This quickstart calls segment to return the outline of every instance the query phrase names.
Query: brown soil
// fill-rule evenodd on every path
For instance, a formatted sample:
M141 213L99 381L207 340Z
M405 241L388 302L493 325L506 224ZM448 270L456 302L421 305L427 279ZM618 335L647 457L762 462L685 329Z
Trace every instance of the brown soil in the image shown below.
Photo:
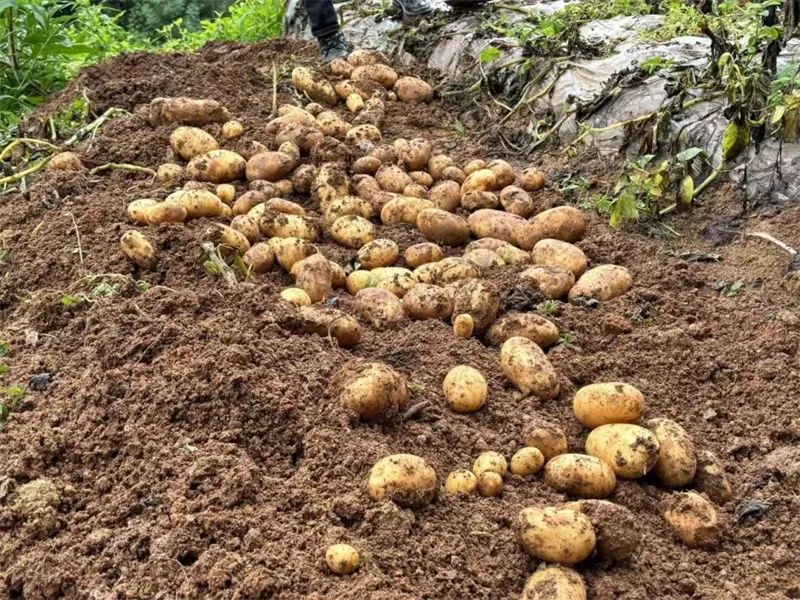
M581 449L585 433L570 411L574 389L595 381L624 380L639 387L648 399L647 417L672 417L685 426L700 448L719 455L735 487L735 499L718 510L724 526L719 548L691 551L675 539L661 515L668 492L652 481L621 482L611 499L633 510L645 539L640 554L623 564L588 561L578 567L595 599L800 599L800 418L800 287L785 275L790 256L766 242L741 238L714 248L705 225L737 210L737 191L724 188L703 208L668 223L682 238L610 230L597 217L581 246L594 263L613 262L629 267L636 278L633 291L594 310L562 304L554 320L571 339L548 353L562 380L560 398L544 403L516 391L501 374L497 349L453 337L449 325L437 321L409 322L397 330L378 333L365 326L362 343L349 352L320 337L291 335L278 325L291 310L276 297L291 280L279 271L229 289L204 273L199 242L203 222L146 230L160 257L155 272L137 272L117 250L129 200L166 195L141 175L116 173L98 176L44 173L26 195L0 198L0 232L11 259L0 267L0 336L12 342L5 381L30 387L0 433L0 598L238 598L410 600L420 598L517 598L538 562L524 554L509 527L520 507L565 501L540 480L509 477L501 498L443 498L415 512L369 500L364 483L370 466L388 453L409 452L428 458L442 478L490 448L509 456L520 447L523 424L539 416L562 423L573 449ZM157 95L216 97L244 122L250 139L258 139L272 107L271 81L258 68L313 62L313 46L283 40L247 47L216 45L190 56L130 56L88 70L64 98L85 87L98 112L115 105L131 110ZM330 382L352 356L385 361L407 376L414 403L430 402L413 417L380 426L357 423L340 406ZM168 159L168 127L153 129L135 116L114 121L78 152L88 167L112 161L154 166ZM424 136L459 160L492 154L490 149L455 135L449 106L408 107L392 106L384 135ZM455 415L442 404L441 383L449 368L462 362L482 369L491 385L488 406L474 415ZM322 560L327 544L345 541L359 548L364 563L356 575L329 575ZM800 248L799 209L791 209L747 224ZM63 295L91 294L99 282L119 285L119 293L69 310L61 305ZM24 510L19 500L21 485L37 480L40 499ZM505 294L514 286L517 269L507 266L491 276ZM423 239L409 227L382 230L405 246ZM693 262L680 257L686 251L719 253L719 263ZM767 503L764 514L736 516L745 500ZM745 283L739 294L730 298L714 288L718 281ZM354 253L324 243L321 249L344 264ZM608 172L608 166L588 161L582 165L586 174ZM279 89L280 102L293 100L285 76ZM542 193L543 206L561 201L555 191ZM557 163L544 156L536 159L552 172ZM137 280L149 282L149 291L137 291Z

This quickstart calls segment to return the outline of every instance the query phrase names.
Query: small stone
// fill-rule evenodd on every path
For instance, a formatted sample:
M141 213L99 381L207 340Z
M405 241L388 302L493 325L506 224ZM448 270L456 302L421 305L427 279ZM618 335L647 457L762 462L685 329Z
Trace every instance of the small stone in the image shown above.
M619 335L628 333L632 331L632 327L630 321L620 315L614 314L608 315L602 320L602 328L604 333L610 335Z
M694 594L697 588L697 583L693 579L689 578L684 578L677 583L677 587L679 591L688 595Z
M800 317L792 311L787 309L781 309L776 313L775 318L779 321L790 327L797 327L800 323Z
M30 378L29 383L29 388L34 391L45 391L49 386L52 380L52 375L48 372L44 372L35 374Z

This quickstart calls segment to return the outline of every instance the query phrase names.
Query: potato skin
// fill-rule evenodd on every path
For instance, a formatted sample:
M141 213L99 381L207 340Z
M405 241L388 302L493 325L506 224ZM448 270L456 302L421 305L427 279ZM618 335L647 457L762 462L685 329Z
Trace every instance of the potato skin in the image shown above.
M612 468L605 462L596 457L579 454L560 454L549 460L545 467L545 482L557 491L584 498L600 499L610 495L616 487L616 477Z
M126 209L126 212L129 218L133 223L142 224L147 224L147 213L150 208L159 204L155 199L143 199L135 200L129 203Z
M491 191L473 190L463 194L461 198L461 207L469 212L482 209L496 209L500 205L497 195Z
M585 585L580 575L571 569L558 566L549 566L534 573L527 581L520 600L587 600L587 594Z
M443 393L451 409L458 413L470 413L479 409L485 404L488 394L488 386L484 377L477 369L464 365L460 365L451 369L447 374L443 383Z
M617 477L625 479L635 479L643 476L654 467L659 457L660 445L655 435L649 430L637 425L629 424L608 424L597 427L587 437L585 446L587 454L597 457L609 464Z
M568 444L567 439L563 430L559 425L543 419L537 418L526 424L523 431L523 441L526 446L538 448L543 454L546 460L550 460L554 457L568 452Z
M455 246L463 244L470 236L470 231L468 223L464 218L449 212L435 208L429 208L419 212L416 225L428 239L436 243L449 246Z
M560 384L553 368L543 351L535 343L524 337L512 337L505 341L501 348L501 366L506 376L523 394L532 393L544 401L557 397L560 391Z
M627 292L632 284L632 278L629 271L625 267L614 265L600 265L585 272L568 293L570 302L578 302L583 298L594 299L602 302L613 299Z
M582 387L577 391L573 401L573 410L578 420L589 429L593 429L602 425L617 423L634 423L640 419L644 412L645 402L643 395L637 388L628 384L619 382L610 382L592 384Z
M261 180L265 180L271 182L275 182L284 178L291 172L295 165L295 160L290 156L282 152L264 152L255 155L248 160L246 164L246 177L248 181Z
M440 154L431 157L428 162L427 170L433 180L437 181L441 179L444 169L451 166L456 166L452 158L446 155Z
M264 235L271 237L287 238L291 237L303 239L309 241L314 241L320 238L320 227L316 222L307 217L270 211L265 211L259 222L259 226Z
M352 317L332 308L324 308L319 305L300 307L295 318L290 319L281 325L292 331L298 331L308 334L313 334L328 338L332 336L342 348L354 348L360 340L361 332L357 321Z
M160 202L148 209L146 213L147 223L151 225L158 225L164 223L183 223L187 218L188 214L184 206L171 202Z
M472 337L474 330L474 322L471 316L467 314L459 314L454 317L453 322L453 333L458 338L466 339Z
M525 219L516 215L492 209L482 209L476 211L469 216L468 221L473 235L478 238L490 237L504 241L525 250L532 250L536 241L533 236L530 222Z
M463 168L464 173L468 176L477 171L487 168L487 164L484 160L480 159L474 159L467 163Z
M320 302L332 293L332 274L329 261L321 254L314 254L298 262L292 267L292 272L295 276L296 286L307 293L312 303Z
M391 367L379 362L369 362L357 366L352 370L347 368L340 376L341 383L340 400L343 405L363 420L369 421L384 422L394 417L400 410L404 409L407 403L407 392L405 379Z
M275 256L271 246L267 243L256 243L243 255L243 262L254 272L259 274L267 272L272 269L275 260Z
M522 217L527 218L534 213L536 205L528 193L520 187L509 185L500 190L499 201L503 208L508 212ZM548 238L553 236L544 236Z
M389 266L395 262L399 256L399 248L394 240L388 239L376 239L360 248L357 254L357 259L363 268L370 269Z
M219 145L215 138L203 130L195 127L182 126L175 129L170 136L170 145L174 151L186 160L190 160L199 155L215 150L219 149Z
M669 419L661 418L647 420L646 427L651 430L658 440L660 447L659 460L653 468L653 472L663 484L669 487L679 487L687 485L694 479L697 468L697 459L694 444L686 430L677 423Z
M351 74L351 79L355 81L360 81L365 79L377 82L387 88L391 89L397 81L398 77L397 73L392 68L387 65L379 63L374 63L367 65L362 65L354 68Z
M471 279L455 284L453 299L453 313L458 314L469 314L474 322L474 331L479 334L483 333L495 320L499 309L500 298L493 286L478 279Z
M486 249L474 249L464 253L463 258L467 260L479 268L480 271L484 273L492 269L505 265L505 263L496 252Z
M559 337L558 329L553 323L541 316L533 313L507 313L494 322L487 334L487 340L493 345L499 346L512 337L523 337L529 339L541 348L548 348L557 342Z
M123 254L140 267L147 269L152 268L156 262L156 258L155 251L152 245L143 234L135 230L131 230L124 233L120 241L120 247Z
M399 77L394 85L393 89L397 96L398 100L405 103L425 103L430 102L433 98L433 89L428 83L421 79L416 77L405 76Z
M476 476L470 471L466 469L457 469L449 474L444 485L446 492L451 495L470 494L476 491L478 482Z
M352 248L360 248L376 239L376 230L374 225L366 219L357 215L345 215L336 220L330 227L330 235L340 244Z
M306 67L298 67L293 70L291 77L294 85L298 90L307 94L310 99L329 105L335 105L337 100L337 96L335 91L329 82L321 75Z
M277 261L283 269L289 272L297 262L318 252L317 248L312 244L306 240L295 237L273 237L268 243L274 254Z
M545 458L543 454L538 448L532 447L525 447L516 452L512 457L510 464L510 469L513 474L520 476L528 476L539 472L545 463Z
M246 163L244 158L234 152L226 150L215 150L194 157L187 166L187 174L195 180L220 184L235 181L242 178L245 173Z
M570 271L577 278L581 276L586 270L588 266L588 259L584 253L578 247L568 243L552 239L544 239L536 243L533 249L532 255L534 264L555 267L563 268Z
M421 212L427 209L433 208L433 204L427 200L418 198L402 196L398 196L385 204L380 213L381 219L384 224L394 224L405 223L413 225L417 225L417 221Z
M528 167L519 174L518 179L519 184L525 191L532 192L537 191L542 188L543 188L546 182L546 175L534 167Z
M686 545L693 548L713 548L717 544L720 531L716 511L712 504L702 496L694 492L673 493L665 502L665 508L664 517L679 539Z
M312 304L312 301L308 294L303 289L297 288L287 288L281 291L280 296L281 299L291 304L298 306L308 306Z
M391 292L385 289L369 287L360 291L355 295L355 308L359 315L377 330L386 330L394 327L405 319L405 312L401 300Z
M438 480L435 470L424 458L410 454L395 454L382 459L372 467L369 475L368 490L371 497L377 501L391 500L396 504L405 508L420 508L430 503L436 496L438 489Z
M573 243L579 240L584 236L587 225L587 218L584 212L571 206L560 206L543 211L530 220L537 239L554 239L566 242Z
M382 162L377 158L373 156L366 156L358 159L353 163L352 170L354 174L363 174L374 175L382 166Z
M360 558L359 554L355 548L347 544L336 544L328 547L325 554L326 563L331 572L340 575L345 575L350 574L357 570L360 565Z
M537 265L524 270L520 275L521 279L533 282L538 288L540 293L548 299L560 299L566 296L575 283L575 275L569 270L561 267Z
M461 190L462 196L468 192L479 191L494 191L497 187L497 179L493 171L486 169L479 169L467 175L461 186Z
M404 253L404 259L408 266L413 269L425 264L440 261L443 257L443 253L441 248L436 244L428 242L416 244L408 247Z
M624 506L606 500L590 499L585 499L564 504L563 507L580 512L588 517L596 534L596 553L603 560L626 561L639 551L642 539L642 535L634 514Z
M453 309L453 304L452 299L449 293L441 287L433 285L420 283L411 288L403 297L403 306L407 314L414 319L447 319L451 316Z
M540 560L566 565L576 564L587 558L594 550L596 539L590 520L580 512L552 507L541 508L529 507L521 510L517 517L515 527L518 538L526 551Z
M502 476L495 472L490 471L486 471L477 476L477 489L479 494L484 497L494 497L500 495L503 489L503 481Z
M375 174L375 179L384 191L396 193L402 193L407 186L414 182L401 167L393 164L389 164L381 167Z
M323 221L326 226L330 227L340 218L347 215L355 215L368 219L373 216L373 212L372 205L367 201L357 196L351 196L347 195L338 197L321 203L321 210L323 214Z
M388 290L400 298L403 298L405 294L413 288L417 283L410 271L404 268L396 267L380 267L372 270L372 286Z
M432 187L428 194L428 199L433 203L435 207L450 212L454 212L460 206L461 200L461 196L460 187L458 183L454 181L443 181Z
M183 175L183 168L179 165L172 163L164 163L157 168L155 180L163 186L174 185L179 183L179 181Z
M506 475L508 471L508 464L505 458L500 453L493 451L487 451L478 456L473 465L473 472L478 476L486 472L493 472L499 474L501 477Z

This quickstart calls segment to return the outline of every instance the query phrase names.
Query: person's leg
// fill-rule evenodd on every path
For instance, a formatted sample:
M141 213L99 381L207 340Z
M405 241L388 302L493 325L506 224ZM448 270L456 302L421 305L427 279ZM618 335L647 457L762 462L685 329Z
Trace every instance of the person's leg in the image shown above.
M332 0L303 0L311 25L312 33L319 42L321 55L324 62L328 63L338 58L345 58L349 52L349 47L339 27L338 18Z
M430 0L394 0L394 4L400 9L404 17L413 18L423 17L433 13L433 8L429 1Z

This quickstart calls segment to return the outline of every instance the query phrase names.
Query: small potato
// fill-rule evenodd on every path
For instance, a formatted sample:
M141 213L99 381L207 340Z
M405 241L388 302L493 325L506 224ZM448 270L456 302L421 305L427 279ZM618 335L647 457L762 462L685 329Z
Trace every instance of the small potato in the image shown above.
M158 225L164 223L168 223L172 224L186 222L188 215L186 208L180 204L172 202L161 202L149 208L146 213L146 220L149 225Z
M644 412L645 404L643 394L636 388L626 383L613 382L609 383L598 383L585 386L578 390L573 401L573 410L578 420L588 428L593 429L602 425L617 423L633 423L639 420Z
M458 314L453 320L453 325L454 335L459 338L466 339L472 337L474 330L474 322L471 316L467 314Z
M430 102L433 98L433 89L428 83L417 77L404 76L397 79L393 89L397 96L398 100L405 103L425 103Z
M361 332L357 321L352 317L332 308L323 308L318 305L313 306L300 307L296 316L281 325L293 331L297 331L305 333L318 335L322 337L335 339L342 348L354 348L360 340Z
M377 82L367 79L362 79L357 81L352 79L347 79L336 82L333 87L338 97L344 100L352 94L358 94L365 101L375 97L380 98L386 96L386 89Z
M500 298L492 284L476 279L471 279L456 284L453 299L453 314L468 314L472 317L474 324L474 332L481 335L496 319L499 308Z
M653 468L658 460L659 456L660 445L655 435L649 430L637 425L627 424L609 424L599 426L588 435L586 441L586 453L607 462L613 469L617 477L625 479L635 479L643 476Z
M523 432L523 441L525 446L536 447L542 452L547 461L557 456L568 452L568 445L566 437L562 428L554 423L541 419L537 419L527 424Z
M331 73L338 76L349 77L353 70L354 66L345 60L341 58L337 58L328 65Z
M337 219L330 227L329 231L334 240L341 245L352 248L360 248L376 239L377 235L375 226L369 220L357 215L346 215Z
M308 155L313 147L323 140L325 136L330 134L312 126L306 126L298 125L281 129L275 137L275 144L281 146L287 142L290 142L296 146L300 155ZM296 161L300 156L295 156Z
M369 49L357 49L348 54L347 62L354 67L373 64L388 64L388 60L384 54L377 50Z
M366 321L375 329L380 331L390 329L396 326L405 319L405 312L401 300L391 292L385 289L371 287L359 291L355 296L355 308L360 317Z
M232 209L232 215L241 215L248 214L252 209L258 205L263 205L267 201L268 195L263 192L254 190L251 190L241 195L233 204Z
M332 111L326 111L316 116L316 125L324 136L329 136L338 139L345 139L351 127L349 123L345 121L336 113Z
M526 218L533 214L535 210L535 204L533 200L527 192L521 188L514 186L508 186L502 189L499 197L499 201L502 206L507 212ZM547 238L552 236L543 236Z
M312 165L301 165L295 170L291 180L295 191L302 194L306 194L310 192L312 184L317 175L316 168Z
M263 180L273 182L283 179L290 174L295 165L295 159L292 157L282 152L264 152L253 156L246 162L246 177L248 181Z
M692 548L713 548L717 544L720 532L716 511L713 505L702 496L694 492L673 493L666 501L664 517L679 539L686 545Z
M382 139L381 133L376 126L369 124L361 124L353 127L346 133L346 141L352 145L356 145L361 141L365 140L377 145Z
M555 371L544 353L535 343L524 337L512 337L505 341L501 349L501 365L506 376L523 394L532 393L542 400L548 400L559 396L560 386Z
M406 269L397 267L383 267L372 270L372 284L376 287L388 290L394 294L399 298L403 298L407 292L413 288L417 283L412 273Z
M244 176L247 162L237 153L226 150L215 150L194 157L187 166L187 174L192 178L198 181L217 183L226 183L240 179Z
M373 156L365 156L355 161L352 167L353 174L363 174L374 175L381 168L382 164L380 160Z
M405 508L420 508L428 504L435 498L438 488L438 481L436 473L432 466L423 458L409 454L395 454L382 459L371 468L368 484L368 490L371 497L377 501L391 500L396 504Z
M413 225L417 225L419 216L424 210L433 208L433 203L425 199L401 196L392 199L384 205L380 214L382 222L387 225L405 223Z
M493 209L498 207L499 203L497 195L492 192L484 191L471 191L464 194L461 198L461 207L468 211L473 211L483 209Z
M346 195L338 197L323 204L322 209L324 225L330 227L340 218L347 215L354 215L368 219L373 216L373 210L371 204L362 198L355 196Z
M558 566L549 566L534 573L527 581L520 600L587 600L587 593L585 585L580 575L573 570Z
M354 68L351 75L351 80L356 81L369 80L378 83L386 88L392 89L398 79L398 75L392 68L387 65L378 63L364 65Z
M546 175L534 167L529 167L521 172L518 178L518 182L520 187L529 192L534 192L543 188L546 182Z
M484 497L494 497L501 494L504 486L502 476L497 473L490 471L486 471L477 476L477 489L480 495Z
M354 270L347 277L345 286L348 292L349 293L354 296L362 290L373 287L373 275L370 271L364 270Z
M248 191L255 191L264 194L264 200L279 196L278 190L276 186L278 182L270 182L263 180L255 180L248 183Z
M281 267L289 273L294 265L294 264L318 252L317 248L306 240L294 237L287 237L285 238L277 237L269 240L269 244L274 253L276 259Z
M314 116L318 115L326 109L320 104L316 102L311 102L305 105L305 112L306 112Z
M458 183L454 181L442 181L434 186L428 193L428 197L435 207L450 212L455 212L461 204L461 196L460 187Z
M389 420L406 407L408 397L405 380L402 376L389 366L378 362L368 362L358 366L353 370L346 370L342 375L342 380L340 392L340 400L344 406L364 420L382 422Z
M183 168L179 165L171 163L166 163L159 166L156 171L155 181L166 187L176 185L178 184L183 175Z
M236 193L236 189L233 185L229 184L222 184L217 186L215 193L224 203L228 205L232 205L235 198Z
M296 215L301 216L305 216L306 212L304 208L298 204L284 199L275 197L277 198L272 198L266 201L266 209L279 213Z
M495 251L505 264L512 265L519 265L528 264L533 261L530 253L524 251L506 242L505 242Z
M250 248L250 244L246 237L238 231L228 226L217 223L215 223L204 231L204 239L229 251L227 254L232 254L237 252L243 256Z
M321 75L306 67L296 67L292 73L292 81L295 87L301 92L305 93L310 99L324 104L335 105L337 100L337 96L335 91L329 82Z
M369 155L380 160L382 164L396 164L398 160L397 154L393 146L389 144L381 144L370 151Z
M292 158L294 165L297 165L301 157L301 153L300 149L298 145L291 141L285 141L280 144L277 151L286 155Z
M308 217L282 213L271 211L265 211L259 222L260 228L263 234L270 237L289 238L298 238L310 241L314 241L320 238L320 229L319 225Z
M538 473L542 468L545 462L544 456L538 448L532 447L525 447L516 452L512 457L510 464L510 469L513 474L520 476L526 476Z
M363 109L364 105L364 101L360 95L356 93L352 93L346 97L346 104L349 110L355 113Z
M450 166L445 168L442 172L441 180L445 180L454 181L461 186L466 179L467 175L459 168L455 166Z
M468 192L477 191L492 191L497 189L497 180L493 171L486 169L479 169L468 175L461 185L461 190L462 196Z
M311 191L311 197L323 207L329 202L337 198L349 195L350 191L349 181L344 164L338 163L327 163L320 166L317 176L312 184Z
M203 189L174 192L163 202L174 202L184 207L187 213L187 219L192 219L206 217L215 217L224 216L226 209L230 210L215 194Z
M516 178L516 173L514 169L507 161L497 159L490 162L485 167L494 172L497 182L497 189L501 189L512 185Z
M733 489L729 482L722 463L714 454L708 451L701 451L697 456L697 467L693 485L698 491L705 494L714 502L723 505L731 500L733 496Z
M468 176L475 172L479 170L486 169L487 165L486 161L479 159L475 159L466 164L463 168L464 173Z
M403 305L406 313L413 319L447 319L451 316L453 308L451 296L446 290L438 286L420 283L411 288L403 297Z
M464 253L464 258L478 267L482 272L486 272L490 270L504 265L505 263L496 252L485 249L475 249Z
M534 263L538 265L563 268L570 271L577 278L581 276L586 270L588 266L588 259L584 253L578 247L568 243L552 239L546 239L538 241L533 249L532 255Z
M270 150L267 146L259 142L255 141L249 141L241 153L241 154L245 159L249 160L253 156L260 153L266 152Z
M458 257L449 257L437 262L432 272L433 280L429 283L434 283L438 285L445 285L457 282L462 280L475 279L480 277L480 272L476 266L464 258ZM485 297L483 299L484 303L480 305L474 305L473 309L483 311L480 324L476 321L475 322L476 331L483 331L483 325L488 326L488 323L492 317L491 312L493 303ZM461 297L465 303L471 302L466 293L470 292L473 288L469 288ZM485 288L482 287L478 290L482 292ZM472 315L475 321L476 315Z
M460 365L451 369L446 376L443 383L443 392L451 409L458 413L471 413L479 409L485 404L488 394L488 386L484 377L477 369L464 365Z
M587 218L584 212L576 208L568 206L559 206L542 212L533 217L531 221L537 239L555 239L565 242L573 243L579 240L584 236L587 226Z
M371 203L375 210L376 199L380 194L385 194L373 176L365 175L357 175L353 177L353 187L357 195Z
M451 166L456 166L452 158L446 155L435 155L430 158L427 166L427 170L433 180L437 181L442 179L444 169Z
M542 508L529 507L521 510L515 524L516 533L524 549L530 554L543 561L567 565L575 564L587 558L593 552L596 542L595 532L588 517L577 511L552 507Z
M443 258L443 253L441 248L436 244L428 242L416 244L408 247L404 253L404 259L410 268L414 269L424 264L428 263L437 262Z
M312 303L321 302L332 293L332 275L330 263L322 254L314 254L298 262L292 267L291 273L295 276L296 286L306 292Z
M157 200L149 199L141 199L130 202L125 210L129 218L133 223L142 224L148 224L147 217L147 213L150 208L158 204Z
M423 187L427 189L433 185L433 178L429 174L424 171L412 171L408 173L408 174L414 182L414 183Z
M445 484L445 491L450 495L473 494L477 489L478 481L476 476L471 471L464 469L459 469L450 473L447 478Z
M559 335L558 329L553 323L541 316L533 313L507 313L494 322L487 335L487 340L493 345L499 346L512 337L522 337L528 339L541 348L547 348L553 345L558 341Z
M569 292L575 282L575 277L572 271L559 267L538 265L529 268L520 273L520 279L532 282L537 286L539 291L545 298L558 300L565 297Z
M265 273L271 270L274 264L275 259L275 255L271 247L268 243L255 243L243 256L243 261L249 268L253 272L259 274Z
M647 428L656 436L660 446L659 458L652 470L661 482L668 487L679 487L687 485L694 479L697 467L697 459L694 444L686 430L677 423L671 420L663 418L650 419L646 424Z
M502 248L502 247L511 245L502 240L487 237L472 241L466 246L466 251L470 251L480 249L490 250L496 252Z
M357 259L363 268L370 269L389 266L395 262L399 256L399 248L394 240L386 239L377 239L360 248L357 254Z
M139 267L147 269L152 268L156 262L156 257L154 248L144 235L137 231L133 230L125 232L120 241L120 246L122 253Z
M332 285L334 289L344 289L346 285L347 275L343 267L337 263L333 261L329 261L332 275Z
M425 187L415 183L412 183L406 186L402 192L402 195L410 197L414 197L418 198L427 199L428 193Z
M75 172L83 170L83 165L78 155L72 152L60 152L51 157L46 167L46 170L51 171L71 171Z
M243 125L238 121L232 120L224 123L222 127L222 134L224 138L229 139L236 139L240 137L244 134L244 129Z
M358 551L353 547L347 544L336 544L328 547L325 556L326 563L331 572L338 575L347 575L356 571L360 565L360 557Z
M170 137L170 145L176 153L186 160L190 160L196 156L207 153L211 151L219 149L219 145L215 138L203 130L195 127L191 127L181 126L174 130Z
M608 301L626 293L632 285L632 278L629 271L625 267L614 265L600 265L585 272L568 293L570 302L579 302L583 299L590 299L600 301Z
M506 459L499 453L492 451L487 451L478 456L473 465L473 471L478 477L483 473L488 471L498 473L501 477L505 476L508 471L508 465Z
M588 499L567 503L562 507L580 512L588 517L596 534L596 553L602 560L626 561L639 551L642 539L642 534L634 514L628 509L618 504L604 500Z
M298 288L285 288L280 294L281 299L291 304L298 306L308 306L312 304L312 300L311 299L305 290Z
M436 208L428 208L419 212L416 223L418 227L426 237L433 242L444 245L451 246L461 245L470 238L470 229L467 220L455 214Z
M468 221L473 235L478 238L495 238L506 242L524 250L532 250L536 241L533 236L530 223L524 218L502 211L490 209L482 209L476 211L469 216Z
M545 468L545 482L557 491L578 497L595 499L608 497L615 490L617 481L613 470L610 465L597 457L580 454L560 454L549 460Z
M376 180L383 190L395 193L402 193L407 186L413 183L413 181L402 168L396 165L385 165L378 170L375 176Z

